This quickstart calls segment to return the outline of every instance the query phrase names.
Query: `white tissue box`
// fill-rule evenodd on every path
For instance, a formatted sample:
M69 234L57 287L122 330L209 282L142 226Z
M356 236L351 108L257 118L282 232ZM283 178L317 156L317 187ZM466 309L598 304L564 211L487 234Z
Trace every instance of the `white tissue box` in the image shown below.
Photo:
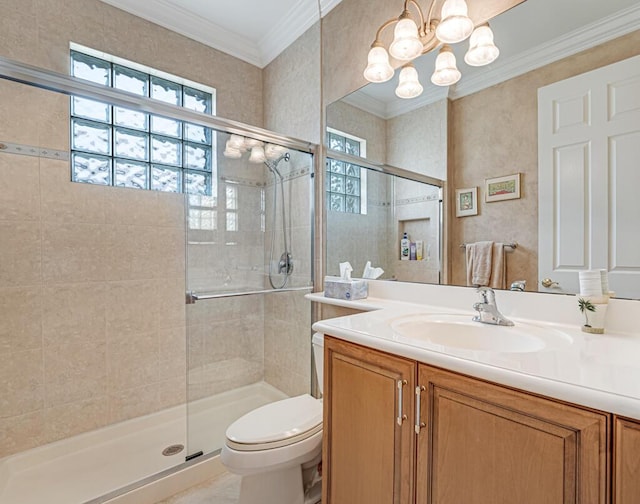
M361 279L344 280L339 277L326 276L324 283L324 296L330 298L349 300L354 300L367 298L368 294L368 285L366 281Z

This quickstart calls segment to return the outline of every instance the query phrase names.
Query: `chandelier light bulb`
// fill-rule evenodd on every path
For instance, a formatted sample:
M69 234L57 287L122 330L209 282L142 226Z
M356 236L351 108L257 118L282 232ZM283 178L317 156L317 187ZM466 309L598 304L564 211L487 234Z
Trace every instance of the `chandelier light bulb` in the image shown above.
M448 44L442 47L436 59L435 70L431 78L432 83L439 86L448 86L454 84L460 80L461 74L456 65L456 58Z
M441 20L436 29L436 35L439 40L445 43L456 43L464 40L470 36L474 27L473 22L468 16L468 8L465 0L446 0L442 8L441 15Z
M364 76L369 82L378 83L386 82L392 78L394 71L389 62L389 55L383 46L376 42L368 53L368 65L364 72Z
M263 163L266 159L264 148L260 145L256 145L251 148L251 153L249 158L249 162L258 164L259 163Z
M399 84L395 91L395 93L399 98L408 99L414 98L418 96L423 92L423 88L418 79L418 74L413 64L407 64L402 69L399 76Z
M232 134L226 144L228 148L234 149L240 151L245 150L245 137L236 134Z
M464 58L465 62L471 66L482 66L492 63L499 56L499 50L494 43L494 36L492 31L488 24L483 24L475 29L472 34L470 40L470 47Z
M223 155L228 158L233 159L237 159L241 158L242 154L242 153L239 149L235 148L230 145L230 141L231 140L227 141L225 149Z
M394 34L394 39L389 48L389 53L396 59L402 61L408 61L416 58L422 53L423 47L418 35L418 27L414 21L403 13L400 18L395 27Z

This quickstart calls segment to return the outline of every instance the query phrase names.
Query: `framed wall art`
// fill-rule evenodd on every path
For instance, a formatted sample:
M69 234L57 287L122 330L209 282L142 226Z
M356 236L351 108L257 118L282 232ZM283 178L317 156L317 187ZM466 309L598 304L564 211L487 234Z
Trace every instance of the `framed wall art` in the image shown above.
M515 174L495 178L485 179L485 202L492 202L513 199L517 199L521 198L520 183L521 176L520 172Z
M476 215L478 214L477 195L477 186L472 188L456 189L456 217L462 217Z

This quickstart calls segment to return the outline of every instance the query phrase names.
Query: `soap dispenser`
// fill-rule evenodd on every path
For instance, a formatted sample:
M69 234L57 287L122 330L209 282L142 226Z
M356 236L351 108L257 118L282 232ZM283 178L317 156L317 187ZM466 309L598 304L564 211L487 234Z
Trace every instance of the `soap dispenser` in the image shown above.
M400 259L403 260L409 260L410 256L410 240L409 240L407 232L404 232L403 237L401 240L400 245Z

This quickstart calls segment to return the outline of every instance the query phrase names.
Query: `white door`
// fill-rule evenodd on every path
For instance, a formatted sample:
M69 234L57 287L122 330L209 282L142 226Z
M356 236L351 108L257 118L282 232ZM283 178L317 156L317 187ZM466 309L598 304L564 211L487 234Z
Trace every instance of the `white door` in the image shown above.
M538 89L539 230L538 271L540 279L549 278L559 283L548 289L539 288L551 292L579 292L578 271L588 269L605 269L609 270L610 288L619 297L640 298L640 55L632 58Z

